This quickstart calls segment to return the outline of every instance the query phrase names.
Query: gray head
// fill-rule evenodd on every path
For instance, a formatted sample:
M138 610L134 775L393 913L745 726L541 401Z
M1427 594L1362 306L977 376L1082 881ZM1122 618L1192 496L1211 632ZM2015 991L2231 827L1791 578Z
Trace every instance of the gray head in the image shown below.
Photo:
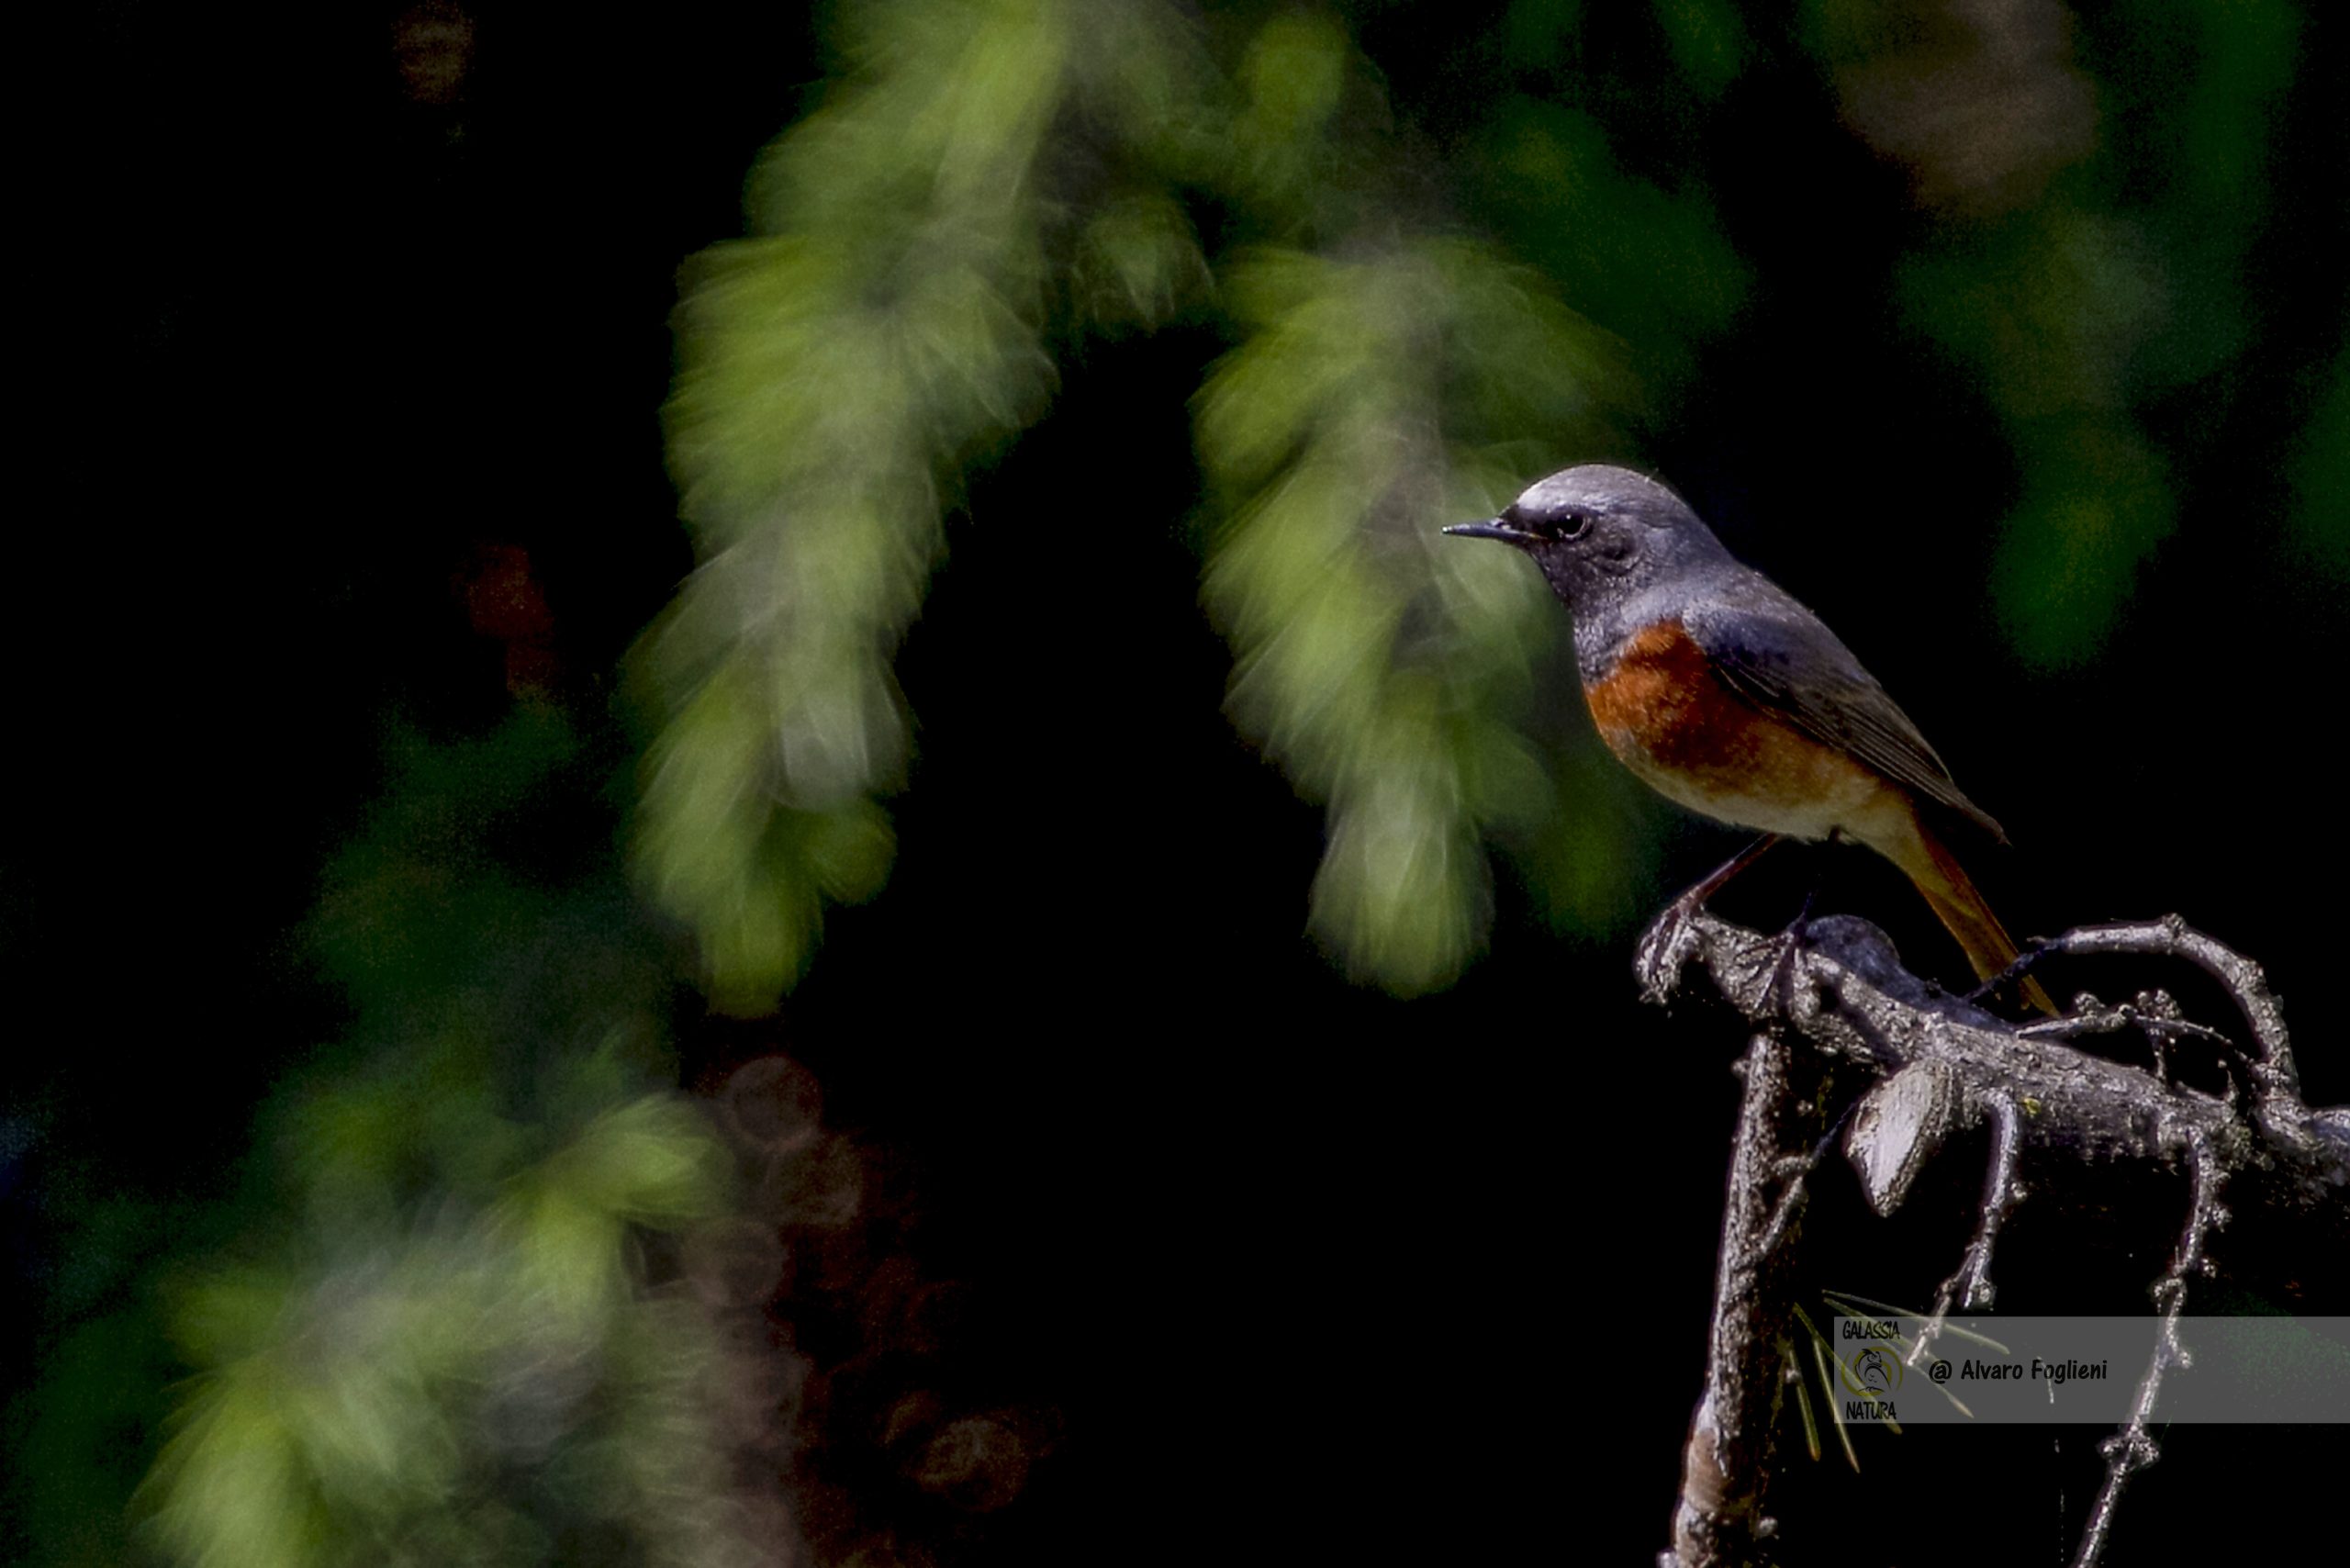
M1696 569L1733 566L1732 559L1703 521L1668 487L1631 471L1609 465L1591 465L1561 470L1532 485L1494 520L1448 526L1446 534L1494 539L1515 545L1531 555L1560 599L1580 618L1622 603L1644 588Z

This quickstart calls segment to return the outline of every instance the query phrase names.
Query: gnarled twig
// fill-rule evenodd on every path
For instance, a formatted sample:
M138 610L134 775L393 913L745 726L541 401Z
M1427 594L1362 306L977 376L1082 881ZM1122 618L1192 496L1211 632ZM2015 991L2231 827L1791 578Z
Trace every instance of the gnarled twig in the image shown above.
M2174 919L2083 928L2038 945L1985 991L2048 954L2173 956L2195 964L2226 987L2253 1036L2240 1056L2251 1092L2221 1097L2167 1080L2163 1043L2180 1036L2229 1043L2220 1031L2179 1018L2168 996L2154 992L2118 1008L2085 997L2065 1019L2015 1025L1908 973L1876 927L1846 916L1814 919L1794 944L1676 907L1641 939L1636 970L1648 999L1669 1005L1700 998L1695 975L1754 1027L1725 1222L1706 1391L1693 1421L1667 1563L1682 1568L1741 1561L1774 1529L1762 1506L1772 1443L1767 1398L1776 1378L1801 1184L1809 1168L1793 1117L1807 1097L1791 1090L1841 1058L1880 1078L1851 1115L1844 1146L1879 1214L1897 1208L1918 1168L1955 1132L1988 1125L1993 1145L1977 1224L1960 1265L1941 1289L1921 1348L1950 1309L1986 1306L1999 1227L2019 1199L2023 1161L2132 1161L2185 1170L2191 1194L2177 1249L2154 1289L2164 1331L2126 1428L2106 1445L2107 1475L2076 1562L2092 1568L2108 1537L2125 1481L2154 1456L2149 1428L2165 1370L2184 1362L2175 1324L2224 1214L2218 1194L2340 1223L2350 1182L2350 1109L2312 1110L2302 1104L2281 1009L2256 965ZM2136 1026L2151 1044L2154 1071L2088 1055L2065 1041Z

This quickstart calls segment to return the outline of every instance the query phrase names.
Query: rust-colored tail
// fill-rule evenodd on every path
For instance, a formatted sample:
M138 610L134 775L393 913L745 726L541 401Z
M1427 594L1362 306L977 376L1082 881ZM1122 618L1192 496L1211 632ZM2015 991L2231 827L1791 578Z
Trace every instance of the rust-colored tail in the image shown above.
M1899 846L1910 853L1895 853L1890 846L1887 854L1910 877L1941 921L1958 942L1978 977L1986 980L2006 969L2020 952L1955 857L1925 823L1915 823L1914 846ZM2060 1013L2052 997L2037 980L2026 975L2018 988L2030 1005L2052 1016Z

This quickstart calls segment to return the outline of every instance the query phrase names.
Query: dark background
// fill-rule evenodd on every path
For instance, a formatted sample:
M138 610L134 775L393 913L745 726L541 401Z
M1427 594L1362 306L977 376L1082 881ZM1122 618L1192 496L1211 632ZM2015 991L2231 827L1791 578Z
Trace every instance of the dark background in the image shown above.
M620 659L692 564L660 445L677 264L739 229L742 173L827 72L817 18L796 7L678 6L621 18L485 2L461 88L421 99L395 58L399 8L107 7L49 52L39 354L19 371L40 418L23 456L51 498L21 519L6 941L19 1022L0 1167L22 1383L9 1413L29 1547L72 1556L54 1521L105 1514L153 1453L172 1353L132 1331L111 1388L70 1381L90 1324L136 1320L158 1265L270 1226L252 1108L318 1066L350 1011L303 949L323 867L383 790L391 726L453 745L501 721L513 641L469 618L468 587L519 549L545 607L556 698L594 742L535 853L575 874L607 864L633 733L610 715ZM1052 413L975 479L898 671L918 726L895 875L878 901L834 916L817 966L775 1020L719 1024L675 996L681 1081L705 1088L744 1057L789 1050L921 1214L916 1252L966 1303L948 1374L1053 1415L1061 1435L1019 1503L938 1549L994 1562L1148 1549L1488 1551L1579 1539L1620 1556L1661 1546L1701 1354L1739 1037L1634 1005L1629 936L1651 908L1739 846L1731 832L1617 803L1660 842L1645 902L1612 931L1560 934L1505 868L1490 955L1448 993L1403 1003L1349 986L1301 934L1323 823L1222 716L1230 657L1200 612L1188 398L1226 339L1197 323L1066 364ZM2292 532L2294 467L2341 342L2342 159L2332 21L2312 15L2274 143L2276 202L2242 263L2252 332L2223 369L2140 410L2170 470L2177 522L2097 658L2037 671L2009 653L1982 584L2021 462L1972 375L1905 324L1890 270L1934 220L1840 119L1820 69L1762 16L1755 61L1710 117L1677 121L1633 94L1611 104L1627 151L1703 170L1724 232L1753 277L1745 306L1640 431L1642 457L1860 652L2016 843L1985 878L2018 931L2174 912L2261 961L2288 1004L2311 1103L2350 1101L2334 946L2343 578ZM1911 1522L1978 1486L2018 1506L1969 1512L1968 1549L2056 1558L2093 1486L2093 1434L1957 1452L1923 1433L1794 1484L1877 1521L1895 1476ZM2132 1500L2124 1534L2223 1506L2246 1546L2299 1538L2292 1496L2344 1457L2331 1431L2187 1434ZM1490 41L1498 7L1370 7L1357 20L1401 122L1441 142L1509 68ZM1957 958L1895 874L1851 851L1817 849L1759 873L1724 908L1776 925L1805 898L1883 922L1923 970L1953 980ZM2053 1310L2142 1284L2152 1260L2073 1255L2025 1209L2001 1306ZM1877 1234L1874 1294L1927 1296L1964 1243L1963 1205ZM1591 23L1585 55L1633 82L1662 57L1651 28ZM2102 63L2131 16L2083 22L2081 58Z

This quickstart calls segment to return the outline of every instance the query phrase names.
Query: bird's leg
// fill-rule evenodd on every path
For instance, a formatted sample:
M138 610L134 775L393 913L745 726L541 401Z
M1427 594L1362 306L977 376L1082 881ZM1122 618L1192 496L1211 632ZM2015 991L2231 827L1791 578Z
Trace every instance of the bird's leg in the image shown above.
M1644 995L1652 1002L1662 1002L1670 994L1683 959L1696 947L1695 938L1690 928L1690 917L1713 894L1779 841L1780 834L1766 834L1673 902L1650 926L1639 941L1635 958L1635 973L1640 977Z
M1671 913L1677 918L1684 919L1736 876L1752 864L1781 840L1781 834L1766 834L1718 869L1680 895L1671 907Z

